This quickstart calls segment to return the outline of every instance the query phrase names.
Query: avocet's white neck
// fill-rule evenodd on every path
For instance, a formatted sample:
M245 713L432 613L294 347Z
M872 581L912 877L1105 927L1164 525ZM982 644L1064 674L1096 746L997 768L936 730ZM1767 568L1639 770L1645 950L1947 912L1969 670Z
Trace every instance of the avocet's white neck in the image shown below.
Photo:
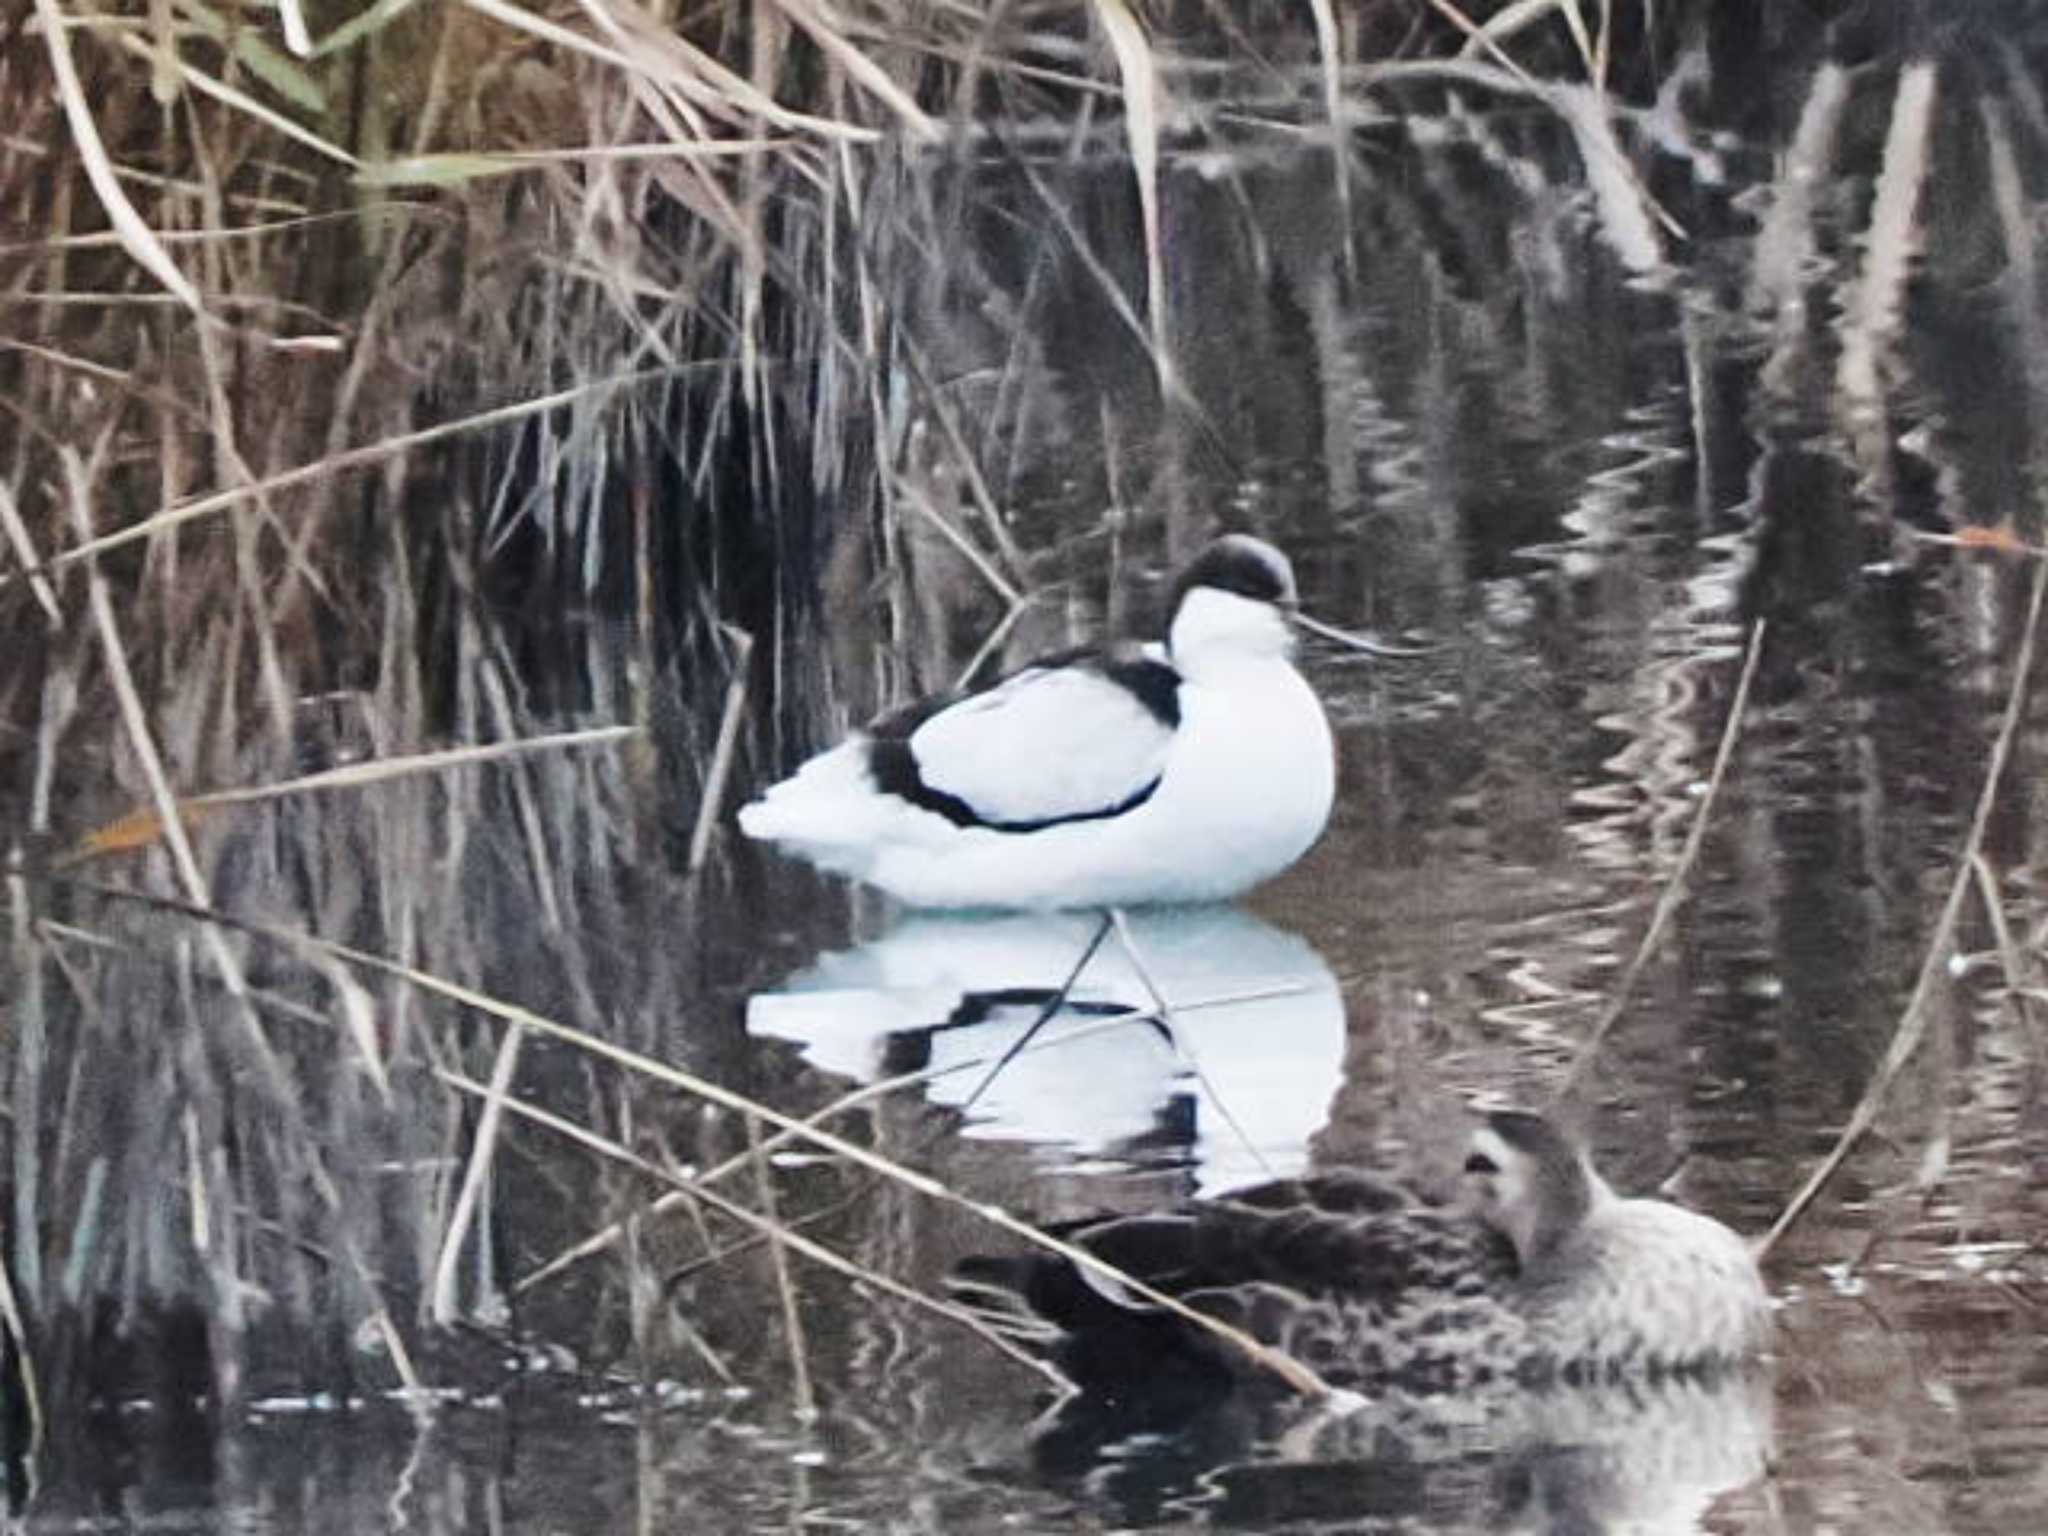
M1183 675L1193 678L1244 663L1287 659L1292 653L1292 635L1285 618L1275 605L1207 586L1190 589L1180 602L1169 629L1168 646L1172 662Z

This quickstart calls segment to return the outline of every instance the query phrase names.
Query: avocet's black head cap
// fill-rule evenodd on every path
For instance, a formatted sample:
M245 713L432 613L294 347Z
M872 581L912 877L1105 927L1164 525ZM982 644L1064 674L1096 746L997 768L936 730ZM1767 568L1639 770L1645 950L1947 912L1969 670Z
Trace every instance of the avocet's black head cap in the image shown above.
M1297 601L1297 589L1290 562L1277 548L1262 540L1246 534L1229 534L1211 543L1182 570L1175 583L1170 611L1177 611L1188 593L1198 587L1211 588L1258 601L1291 606Z

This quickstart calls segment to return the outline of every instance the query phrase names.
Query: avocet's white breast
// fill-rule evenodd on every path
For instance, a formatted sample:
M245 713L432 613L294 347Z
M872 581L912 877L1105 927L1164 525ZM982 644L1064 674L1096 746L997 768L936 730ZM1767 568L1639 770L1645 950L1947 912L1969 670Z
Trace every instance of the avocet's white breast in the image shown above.
M1272 602L1249 598L1214 588L1200 587L1184 595L1170 629L1170 653L1177 668L1187 677L1200 677L1243 662L1283 661L1293 653L1293 635L1280 609Z
M1176 583L1167 643L1174 663L1187 676L1194 677L1241 661L1283 659L1291 654L1293 640L1287 618L1298 602L1292 567L1274 546L1248 535L1229 535L1211 544L1182 572Z

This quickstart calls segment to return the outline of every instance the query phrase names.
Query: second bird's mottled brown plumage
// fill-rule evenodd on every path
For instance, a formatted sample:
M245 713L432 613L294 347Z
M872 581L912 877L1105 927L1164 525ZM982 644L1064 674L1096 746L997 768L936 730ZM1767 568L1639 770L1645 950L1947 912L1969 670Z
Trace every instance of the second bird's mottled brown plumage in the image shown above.
M1268 1184L1170 1211L1073 1223L1059 1233L1135 1278L1294 1356L1336 1386L1425 1393L1715 1371L1757 1352L1768 1338L1768 1300L1742 1241L1717 1223L1664 1202L1618 1198L1567 1137L1539 1116L1506 1112L1487 1117L1473 1137L1458 1206L1433 1206L1395 1182L1357 1173L1334 1173ZM1234 1370L1233 1357L1202 1332L1055 1256L969 1260L960 1284L1017 1328L1052 1343L1069 1374L1084 1385L1133 1370Z

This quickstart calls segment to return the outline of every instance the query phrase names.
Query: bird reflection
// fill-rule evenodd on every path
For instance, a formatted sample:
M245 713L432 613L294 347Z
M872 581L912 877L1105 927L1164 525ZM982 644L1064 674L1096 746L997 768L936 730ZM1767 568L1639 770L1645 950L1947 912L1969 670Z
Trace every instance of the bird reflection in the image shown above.
M870 943L830 955L748 1004L749 1033L794 1042L813 1067L861 1081L927 1070L930 1102L968 1110L964 1135L1059 1145L1079 1154L1187 1164L1202 1191L1305 1169L1309 1136L1322 1125L1340 1081L1345 1041L1344 1009L1334 974L1309 943L1228 905L1143 909L1127 915L1138 962L1116 941L1098 949L1037 1041L980 1092L983 1075L1058 992L1095 934L1095 913L911 914ZM1149 979L1173 1010L1171 1031L1132 1016L1155 1007Z
M1129 1404L1118 1414L1074 1398L1043 1422L1031 1448L1035 1476L1056 1486L1079 1487L1134 1526L1177 1518L1215 1527L1308 1532L1395 1529L1419 1533L1528 1533L1539 1536L1699 1531L1703 1515L1721 1496L1754 1483L1768 1470L1773 1438L1773 1382L1769 1370L1758 1368L1713 1378L1554 1389L1490 1399L1484 1407L1393 1397L1339 1414L1308 1413L1287 1424L1276 1408L1258 1414L1215 1403L1188 1406L1170 1421L1156 1416L1133 1434Z

